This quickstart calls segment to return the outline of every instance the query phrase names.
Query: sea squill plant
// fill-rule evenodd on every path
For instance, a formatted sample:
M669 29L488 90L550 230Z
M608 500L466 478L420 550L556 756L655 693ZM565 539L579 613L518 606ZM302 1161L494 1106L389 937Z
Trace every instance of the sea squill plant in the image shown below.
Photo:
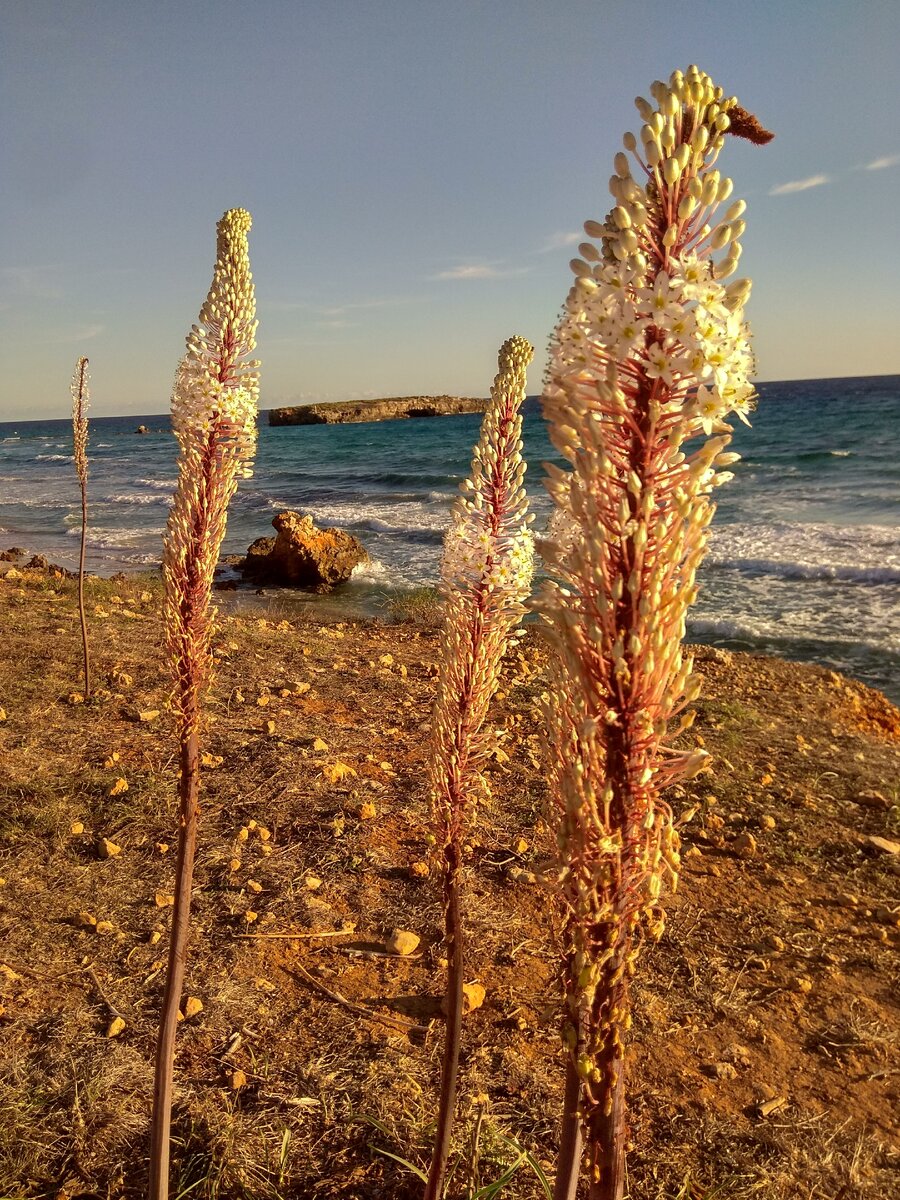
M239 479L252 475L258 403L258 363L250 358L256 344L255 297L249 265L247 238L252 218L243 208L226 211L217 226L217 257L211 286L198 320L186 338L186 353L178 367L172 398L172 424L179 447L178 482L164 537L163 563L165 635L174 678L174 700L179 736L179 825L174 902L167 971L156 1055L150 1166L150 1200L164 1200L168 1195L169 1152L175 1036L185 969L193 872L197 834L200 775L201 694L210 674L210 642L215 613L209 602L213 576L226 526L227 510Z
M88 372L88 359L82 356L77 361L71 387L73 402L73 444L75 468L80 482L81 500L81 530L78 581L78 602L83 650L84 699L89 701L91 688L90 657L84 601L84 573L87 527L87 492L88 462L87 458L88 424L87 410L89 405Z
M672 741L690 726L700 682L681 646L714 511L713 491L731 477L729 414L745 419L753 401L751 339L743 314L751 281L731 278L741 255L744 201L731 201L732 183L714 167L728 132L761 144L773 135L694 66L651 88L655 105L640 97L641 135L626 134L609 186L615 205L602 222L590 221L573 269L575 280L553 340L544 404L552 440L569 469L549 468L548 488L555 505L545 553L551 577L538 603L557 651L545 726L551 786L558 818L559 882L566 920L564 1037L569 1062L555 1200L574 1197L584 1135L592 1200L620 1200L624 1193L625 1041L631 1021L629 987L643 941L660 937L665 921L660 899L666 884L676 887L680 841L663 789L704 769L707 754L697 747L675 749Z
M426 1200L439 1200L443 1194L455 1108L464 997L464 936L462 910L464 845L488 786L481 773L489 748L483 726L498 682L503 655L525 611L533 570L533 541L523 482L526 467L522 458L521 407L525 397L527 367L533 359L533 348L523 337L513 336L499 350L499 365L470 471L455 502L442 556L440 589L443 603L443 630L429 763L429 779L434 828L442 875L446 949L448 966L445 997L447 1020L435 1145L425 1193Z

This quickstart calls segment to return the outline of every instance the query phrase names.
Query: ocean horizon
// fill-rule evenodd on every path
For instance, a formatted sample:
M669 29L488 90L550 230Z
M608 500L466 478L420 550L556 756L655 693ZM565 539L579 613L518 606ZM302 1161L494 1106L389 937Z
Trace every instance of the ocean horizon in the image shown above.
M900 375L759 383L759 403L750 430L738 424L733 445L744 456L731 483L720 489L709 553L700 575L700 597L689 618L688 639L828 665L900 698ZM450 504L468 470L481 419L478 414L360 424L270 427L263 411L255 476L241 484L231 510L223 554L242 553L254 538L271 533L271 517L285 508L311 513L318 524L346 528L364 543L373 561L331 597L323 598L265 589L285 604L318 605L353 615L378 615L397 594L435 583ZM92 418L90 434L88 569L102 574L151 568L161 560L161 535L174 486L176 448L167 413ZM0 422L0 550L16 544L70 568L77 562L81 499L71 457L71 419ZM551 506L541 485L541 462L555 459L535 396L525 403L523 431L529 493L541 531Z

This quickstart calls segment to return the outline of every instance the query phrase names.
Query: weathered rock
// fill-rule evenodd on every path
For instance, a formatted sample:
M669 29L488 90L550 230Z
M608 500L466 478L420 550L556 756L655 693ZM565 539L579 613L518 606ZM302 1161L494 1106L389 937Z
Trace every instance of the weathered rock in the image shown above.
M25 564L27 569L47 570L50 564L47 558L44 555L36 554Z
M277 514L272 523L277 532L277 538L258 538L250 547L241 568L245 575L258 582L297 587L324 592L349 579L355 566L368 561L368 554L356 538L340 529L317 529L311 517L290 511Z
M416 950L420 942L419 936L411 931L399 929L394 929L386 940L386 947L389 952L403 956L411 954Z
M135 433L143 435L148 433L148 427L142 424L137 427Z

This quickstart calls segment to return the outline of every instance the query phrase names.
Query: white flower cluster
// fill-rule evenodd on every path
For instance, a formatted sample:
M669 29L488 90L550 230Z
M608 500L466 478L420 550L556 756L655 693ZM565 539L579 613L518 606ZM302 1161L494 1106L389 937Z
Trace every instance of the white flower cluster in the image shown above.
M534 541L528 524L524 521L515 532L507 533L501 542L494 538L476 512L471 509L466 518L456 520L446 533L441 564L441 581L445 589L470 589L480 584L486 592L500 591L518 602L523 602L529 594L534 564Z
M88 369L88 359L83 356L78 359L70 388L73 400L73 438L74 460L78 476L82 486L86 486L88 471L87 449L88 433L88 423L87 410L89 406Z
M686 74L674 72L668 84L654 83L655 110L643 97L635 102L645 122L640 132L641 150L633 134L626 135L609 187L616 204L603 223L588 221L584 226L589 237L571 264L576 277L557 334L550 371L551 391L600 377L623 386L660 379L657 401L680 408L691 425L686 435L714 431L731 412L745 420L754 394L749 378L754 364L742 309L750 294L750 281L739 279L726 286L721 281L735 272L741 253L744 201L734 201L722 214L719 207L731 197L732 182L713 168L730 122L727 111L737 104L693 66ZM629 152L641 182L632 176Z
M252 466L257 440L257 422L258 400L256 392L245 386L226 386L213 379L188 355L179 364L171 402L171 412L173 428L181 444L203 442L214 436L215 451L220 455L227 454L234 459L237 477L247 479L254 475Z

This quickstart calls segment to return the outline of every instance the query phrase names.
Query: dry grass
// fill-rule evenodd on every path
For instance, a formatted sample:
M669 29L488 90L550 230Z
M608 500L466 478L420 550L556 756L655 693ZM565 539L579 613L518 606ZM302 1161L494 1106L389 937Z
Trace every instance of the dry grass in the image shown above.
M173 1194L200 1200L370 1200L419 1196L422 1183L384 1150L424 1166L434 1118L439 1041L380 1021L433 1021L441 986L440 902L433 878L414 874L427 859L424 753L437 651L434 630L420 624L322 624L308 615L284 623L232 608L220 628L205 750L223 761L206 770L188 991L204 1008L178 1030ZM632 1053L631 1200L890 1200L900 1188L896 1114L900 1097L898 930L875 914L897 905L900 880L893 856L875 854L863 838L892 836L900 811L856 804L858 793L875 788L897 805L899 717L877 695L818 670L742 656L709 656L699 732L719 764L678 802L701 806L688 834L684 878L663 943L646 953L637 987ZM73 584L39 575L0 586L7 651L1 663L0 789L0 977L0 1200L135 1199L143 1194L152 1057L169 911L155 902L172 891L174 840L175 772L155 580L88 582L98 692L88 705L67 702L78 687L79 638ZM493 792L472 857L470 976L487 987L486 1005L467 1018L453 1196L497 1178L514 1158L508 1137L552 1167L561 1081L553 924L546 896L529 878L549 860L535 700L546 686L542 648L533 631L507 663L489 774ZM384 956L384 937L395 926L414 929L423 939L412 960ZM510 1200L542 1196L539 1179L524 1164L501 1193ZM371 1019L350 1013L306 982L296 967L373 1013ZM334 933L349 921L354 933L295 941L237 936L293 930ZM758 853L744 860L729 848L734 834L752 831ZM783 1108L761 1119L754 1105L769 1094L786 1097ZM127 1020L119 1038L106 1038L112 1007ZM103 836L121 846L122 854L103 860L96 849ZM106 935L83 923L82 912L112 924ZM855 893L855 909L835 902L841 892ZM338 762L356 773L327 777ZM120 776L129 790L109 795Z

